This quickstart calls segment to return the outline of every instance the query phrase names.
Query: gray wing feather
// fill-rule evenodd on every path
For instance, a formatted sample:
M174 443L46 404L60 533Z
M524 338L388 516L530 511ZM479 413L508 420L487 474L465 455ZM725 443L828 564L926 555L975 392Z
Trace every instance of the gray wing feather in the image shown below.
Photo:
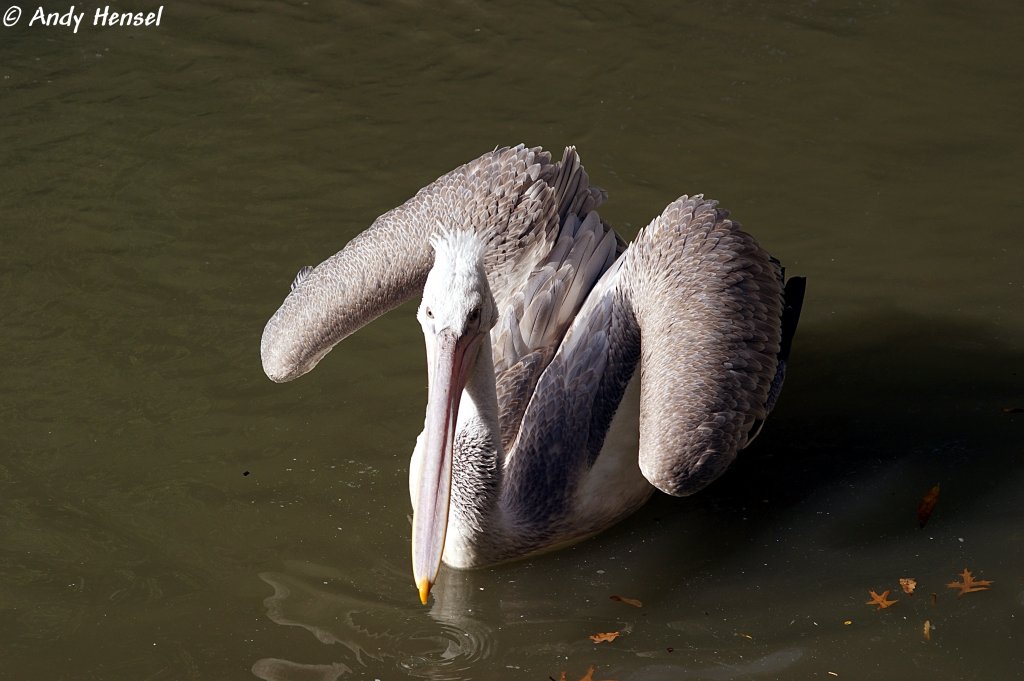
M510 449L538 380L597 281L615 258L617 243L616 235L602 222L594 211L581 219L576 215L568 215L550 255L530 275L521 291L511 297L510 302L492 333L492 340L503 443Z
M550 521L565 514L575 492L576 485L585 479L584 473L596 460L613 417L635 368L639 352L639 338L635 321L618 288L617 265L613 265L596 285L576 317L554 356L540 377L522 419L522 427L508 450L502 504L518 519L541 528L549 527ZM614 253L615 239L606 242Z
M781 267L713 201L684 196L673 203L638 236L623 257L623 287L639 327L641 346L640 464L645 477L661 490L678 496L694 493L722 473L747 441L756 423L765 419L770 387L777 372L783 296Z
M553 349L543 348L523 355L514 365L497 375L496 380L496 392L502 396L499 402L499 420L503 451L509 451L519 431L523 415L535 390L536 384L543 370L550 361Z

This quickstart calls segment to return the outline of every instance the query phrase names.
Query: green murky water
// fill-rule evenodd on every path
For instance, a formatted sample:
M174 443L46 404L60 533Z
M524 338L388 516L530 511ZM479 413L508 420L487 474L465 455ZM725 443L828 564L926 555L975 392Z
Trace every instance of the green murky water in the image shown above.
M614 679L1008 679L1024 673L1023 415L1003 409L1024 406L1023 13L1015 3L727 2L642 7L624 3L345 3L232 2L165 4L160 27L92 27L93 3L78 31L28 24L36 6L25 5L18 26L0 29L0 287L4 367L0 395L0 676L16 679L545 679L560 672ZM325 259L379 215L445 171L496 146L521 142L553 149L575 143L594 181L611 193L603 215L629 237L678 194L702 192L719 200L810 286L787 388L762 437L724 478L690 500L657 499L632 519L586 544L535 560L472 573L446 572L432 608L419 607L409 575L406 466L426 398L421 335L407 306L349 338L310 375L292 384L272 385L259 367L259 334L300 266ZM881 613L865 606L869 590L895 589L909 575L919 590ZM994 586L958 599L945 585L965 566ZM936 482L943 492L927 529L916 528L916 502ZM592 644L589 633L622 631L614 643ZM613 593L642 599L641 610L609 600ZM153 3L112 10L155 12Z

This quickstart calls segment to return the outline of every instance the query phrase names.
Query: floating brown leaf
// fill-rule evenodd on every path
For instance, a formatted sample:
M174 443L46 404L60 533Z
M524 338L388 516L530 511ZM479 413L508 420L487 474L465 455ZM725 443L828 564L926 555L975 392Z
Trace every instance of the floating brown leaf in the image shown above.
M932 629L934 629L929 620L925 620L922 631L924 639L927 641L930 641L931 634L930 633Z
M935 606L937 603L937 593L933 592L932 592L930 596L930 599L931 605Z
M609 599L616 601L638 608L643 607L643 603L640 600L621 596L617 595L612 595Z
M912 578L900 578L899 583L904 593L908 594L912 594L916 587L916 580Z
M992 580L975 580L969 570L965 568L959 576L962 578L962 582L952 582L946 585L949 588L959 589L958 597L967 593L987 590L992 583Z
M939 497L940 485L936 484L924 496L919 503L917 511L917 515L920 529L924 527L931 516Z
M589 637L594 643L607 642L611 642L615 640L620 634L620 632L616 631L614 632L599 633L594 635L590 635Z
M879 610L890 607L899 600L886 600L890 592L889 590L884 591L881 595L877 594L874 590L869 591L871 599L865 604L872 605L877 605Z

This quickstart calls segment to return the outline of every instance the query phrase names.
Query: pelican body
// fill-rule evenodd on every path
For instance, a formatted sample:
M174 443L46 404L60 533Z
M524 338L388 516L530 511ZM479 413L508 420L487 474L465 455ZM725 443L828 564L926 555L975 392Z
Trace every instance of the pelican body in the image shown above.
M596 213L606 194L592 185L572 146L557 163L545 150L521 146L497 149L446 174L388 213L319 266L300 270L285 301L265 326L261 347L264 370L273 381L289 381L311 370L335 344L367 323L417 295L423 296L416 315L424 333L429 387L424 428L415 445L410 464L413 573L423 603L443 563L459 568L480 567L548 550L597 533L638 509L656 489L677 496L691 495L717 478L757 434L779 395L804 293L803 278L784 279L783 268L713 202L698 195L677 198L628 245ZM619 409L623 402L639 402L639 420L634 409Z

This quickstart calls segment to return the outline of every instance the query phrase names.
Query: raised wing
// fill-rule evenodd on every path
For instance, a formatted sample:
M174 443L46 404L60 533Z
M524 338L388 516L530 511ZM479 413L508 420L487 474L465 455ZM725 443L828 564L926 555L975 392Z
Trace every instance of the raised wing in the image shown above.
M649 481L663 491L677 496L696 492L721 474L755 433L769 411L769 392L779 370L784 300L782 267L714 203L699 196L679 198L640 233L625 255L622 267L623 288L638 325L641 341L640 467Z
M720 475L752 437L770 409L782 380L780 345L782 337L784 299L781 267L713 201L683 196L672 204L642 232L597 284L537 384L508 457L505 505L521 520L543 526L546 518L558 518L572 501L576 487L599 456L611 421L638 363L641 371L640 468L650 483L674 496L694 493ZM792 336L799 310L799 299L790 304L788 339Z
M440 228L471 230L483 235L488 244L486 264L493 293L499 305L506 304L553 247L565 218L569 213L593 210L604 195L590 186L573 149L568 149L562 162L552 162L550 154L538 148L530 149L520 146L495 150L454 170L419 191L411 200L383 215L336 254L297 278L293 289L265 327L260 349L265 371L275 381L288 381L309 371L337 343L362 326L420 293L434 259L428 238Z

